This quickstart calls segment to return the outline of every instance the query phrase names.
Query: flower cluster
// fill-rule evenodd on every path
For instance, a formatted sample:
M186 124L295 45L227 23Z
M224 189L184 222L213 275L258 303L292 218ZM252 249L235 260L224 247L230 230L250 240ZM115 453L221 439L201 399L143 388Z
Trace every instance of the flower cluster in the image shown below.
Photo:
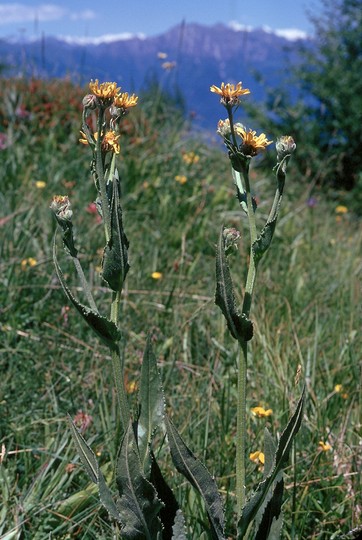
M250 89L243 89L241 81L236 85L222 82L220 87L213 85L210 87L210 91L221 96L220 102L228 109L229 118L218 122L217 132L224 140L230 150L230 145L235 147L237 143L237 137L242 140L234 150L240 152L245 156L249 157L253 157L266 149L272 142L268 140L264 132L257 136L256 131L248 130L241 123L231 123L232 117L232 108L240 103L239 97L250 93ZM286 146L291 145L290 139L295 144L292 138L285 137L286 141L282 141Z
M83 99L84 121L90 112L99 109L103 112L109 108L110 121L109 122L109 129L101 131L101 149L103 153L111 152L115 154L120 154L120 149L118 127L118 120L127 113L129 109L136 106L138 101L138 96L125 92L121 92L121 88L114 82L105 82L101 83L97 80L89 82L89 88L91 93L86 95ZM92 132L84 122L79 141L83 144L90 145L95 148L98 140L99 132Z

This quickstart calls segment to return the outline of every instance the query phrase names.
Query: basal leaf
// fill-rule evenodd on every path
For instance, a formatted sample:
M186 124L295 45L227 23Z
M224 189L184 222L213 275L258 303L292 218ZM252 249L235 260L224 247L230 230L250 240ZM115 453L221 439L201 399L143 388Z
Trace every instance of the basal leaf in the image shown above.
M122 526L121 534L122 540L153 540L160 535L162 527L158 515L163 505L158 498L154 486L145 478L140 460L132 424L130 423L124 437L119 456L117 466L117 475L116 480L120 497L117 507L121 516Z
M162 423L164 414L164 398L160 375L158 370L156 358L153 352L150 337L148 336L142 364L141 373L139 397L140 412L137 431L139 454L144 473L148 476L150 464L150 445L154 431Z
M122 286L129 269L128 254L129 243L124 231L122 215L122 211L119 199L119 188L118 175L114 175L113 179L108 185L110 190L111 204L110 210L111 216L111 237L104 250L102 265L102 277L107 283L111 289L117 292L122 289Z
M152 461L150 481L155 488L160 499L164 505L159 514L160 519L163 527L163 540L171 540L173 528L179 510L179 506L172 490L166 482L158 465L155 457L152 453Z
M194 455L184 442L173 424L166 414L165 417L165 424L173 462L177 470L188 480L204 499L206 508L213 533L218 540L224 540L224 518L223 505L215 481L206 468Z
M118 351L118 343L121 338L121 333L115 324L111 321L97 312L82 304L74 297L66 283L62 272L56 257L56 246L54 241L53 248L53 258L56 271L58 278L67 297L87 323L98 336L110 349Z
M71 433L75 444L77 448L79 455L88 475L94 484L98 484L98 465L97 460L93 452L85 440L76 427L69 415L68 417L71 429Z
M226 320L229 331L234 338L240 341L247 341L251 339L253 335L253 326L251 321L244 315L239 313L237 309L232 280L225 253L225 243L223 235L223 231L221 231L216 256L216 286L215 303L221 310Z
M238 540L242 540L249 526L255 517L259 509L263 504L274 482L278 481L278 475L289 458L289 454L293 440L299 430L302 419L305 394L304 388L302 394L299 400L295 411L288 423L280 438L275 455L275 464L268 476L259 484L255 492L243 509L238 525Z

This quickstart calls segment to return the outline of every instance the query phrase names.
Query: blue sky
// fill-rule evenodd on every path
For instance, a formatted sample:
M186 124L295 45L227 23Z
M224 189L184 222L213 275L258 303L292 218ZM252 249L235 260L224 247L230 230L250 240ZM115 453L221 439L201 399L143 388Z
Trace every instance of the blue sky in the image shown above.
M150 36L159 34L184 20L188 22L196 22L207 25L211 25L221 22L227 24L231 22L252 27L266 26L274 30L296 29L311 34L313 29L306 13L306 10L318 15L324 0L256 0L252 2L244 0L107 0L103 1L89 0L47 0L43 2L35 0L23 0L18 2L0 3L0 38L8 38L41 36L42 34L85 38L94 38L106 35L140 34Z

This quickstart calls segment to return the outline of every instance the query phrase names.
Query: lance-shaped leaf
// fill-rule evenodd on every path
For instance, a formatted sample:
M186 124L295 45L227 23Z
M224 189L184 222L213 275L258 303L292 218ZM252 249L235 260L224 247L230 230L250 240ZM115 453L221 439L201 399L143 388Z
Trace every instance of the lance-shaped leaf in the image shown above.
M111 321L97 312L82 304L74 297L66 283L56 256L56 245L54 240L53 247L53 260L58 278L67 297L88 324L92 329L110 349L118 351L118 343L121 338L121 333L115 324Z
M202 463L198 460L187 446L181 437L176 428L166 414L165 417L165 424L173 462L176 468L192 485L204 499L206 509L214 537L219 540L224 540L224 514L222 501L218 491L217 486L213 478Z
M299 400L295 411L288 423L280 438L275 455L275 460L273 468L262 482L258 486L255 492L243 509L241 517L238 524L238 540L243 539L248 528L267 497L269 491L272 487L274 482L276 482L279 473L288 460L291 447L294 438L298 432L302 421L305 392L304 388L302 394Z
M129 243L124 231L122 215L122 211L119 199L119 188L118 175L114 175L112 181L108 183L109 195L111 198L111 228L110 232L111 236L104 250L102 265L102 277L113 291L117 291L121 290L125 278L129 269L128 254Z
M254 254L255 260L255 264L257 264L265 253L269 248L273 237L276 225L277 219L276 217L273 221L267 222L263 229L258 237L252 245L252 249Z
M282 509L281 511L284 484L283 479L283 473L281 469L276 477L266 497L258 511L255 518L255 533L254 540L276 540L279 538L283 520ZM265 429L264 436L264 450L265 460L263 478L265 479L272 471L275 462L276 446L268 430L269 429Z
M225 242L223 234L223 230L221 230L216 255L216 287L215 302L220 308L226 320L228 328L232 336L241 342L247 341L251 339L253 335L253 327L252 323L244 314L240 314L236 307L236 302L233 288L233 284L225 253Z
M172 531L172 536L171 540L187 540L187 536L186 531L185 522L183 514L181 510L178 510L176 516Z
M160 519L163 527L163 539L168 540L172 538L172 532L177 515L180 512L178 503L171 489L166 482L158 465L155 457L152 453L152 461L150 481L155 488L160 499L164 505L159 514Z
M98 487L100 499L103 505L107 510L112 518L121 523L121 515L118 510L111 491L108 487L99 466L96 458L93 452L83 437L78 430L70 417L69 418L72 436L75 444L84 467L90 478Z
M139 397L140 413L138 421L137 435L140 458L144 473L148 476L150 465L150 445L155 430L162 423L164 415L164 401L163 390L160 375L157 366L157 361L152 349L150 336L148 336L142 364L141 373Z
M157 496L155 488L144 476L131 421L123 439L117 465L117 475L116 480L119 492L120 498L117 506L123 523L121 534L122 540L153 540L161 534L162 526L158 515L163 505Z

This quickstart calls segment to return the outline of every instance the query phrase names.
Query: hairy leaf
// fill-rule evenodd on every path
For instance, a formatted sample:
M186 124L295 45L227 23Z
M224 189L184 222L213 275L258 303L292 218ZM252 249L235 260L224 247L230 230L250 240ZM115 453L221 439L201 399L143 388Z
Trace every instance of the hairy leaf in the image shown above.
M187 479L200 494L204 499L207 512L214 536L219 540L224 540L224 521L223 504L214 480L205 467L194 455L184 442L173 424L166 414L165 417L165 422L172 460L177 470L187 478Z
M248 528L267 497L269 491L272 487L274 482L277 481L278 474L289 459L289 454L293 440L299 430L302 419L305 394L305 387L299 400L295 411L280 438L275 455L275 465L267 476L258 486L254 494L245 506L238 524L238 540L243 539Z
M117 291L121 290L129 268L128 255L128 251L129 243L124 231L121 206L119 200L119 188L118 175L114 175L113 179L109 184L111 200L111 237L104 250L102 265L102 277L113 291Z
M87 323L103 342L112 350L118 350L118 343L121 338L121 333L115 324L111 321L97 312L82 304L74 297L66 283L56 256L56 246L54 241L53 248L53 258L56 271L58 278L67 297Z
M150 445L154 431L162 423L164 414L164 400L162 384L157 365L157 361L152 349L151 341L149 336L146 344L141 371L140 389L139 393L140 415L138 421L137 435L140 458L144 473L148 476L150 463Z
M272 222L267 222L263 229L258 237L252 245L252 247L255 259L255 264L257 264L265 253L269 248L274 234L277 219L275 218Z
M232 336L241 342L247 341L251 339L253 335L253 327L252 323L244 314L240 314L237 309L232 280L225 253L225 242L222 229L219 237L219 241L216 256L216 288L215 303L221 310L226 320L228 328Z
M186 530L185 526L185 522L183 514L181 510L178 510L176 516L174 524L172 531L172 535L171 540L187 540ZM167 540L166 537L165 540Z
M121 516L113 499L113 496L105 481L104 477L100 469L96 458L93 452L83 437L78 430L70 417L69 418L72 436L79 453L82 462L91 480L98 486L100 498L103 505L107 510L112 518L121 523Z
M122 525L121 536L123 540L153 540L161 534L161 522L158 515L163 505L157 496L155 488L144 476L140 460L132 424L130 423L123 439L117 466L117 475L116 480L120 497L118 504L118 509L121 516Z
M172 537L173 526L177 517L176 515L179 511L179 505L171 489L166 482L158 465L155 457L152 453L152 463L150 480L153 486L155 487L159 497L164 505L160 512L159 516L161 520L163 528L163 540L170 540Z

